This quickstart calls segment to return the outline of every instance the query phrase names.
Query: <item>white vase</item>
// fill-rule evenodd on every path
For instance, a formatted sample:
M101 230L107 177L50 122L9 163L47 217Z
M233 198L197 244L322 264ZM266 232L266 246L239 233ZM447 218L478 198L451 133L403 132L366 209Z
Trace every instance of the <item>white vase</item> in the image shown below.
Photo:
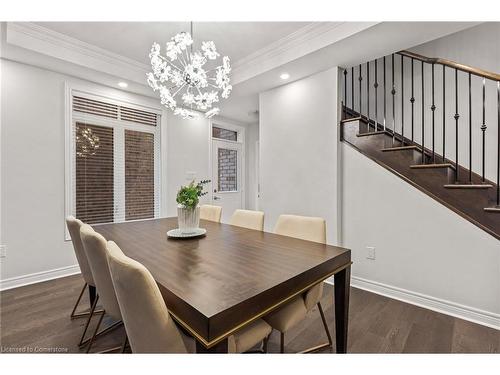
M178 218L178 227L183 234L194 233L199 227L200 214L200 210L199 205L195 208L186 207L179 204L177 208Z

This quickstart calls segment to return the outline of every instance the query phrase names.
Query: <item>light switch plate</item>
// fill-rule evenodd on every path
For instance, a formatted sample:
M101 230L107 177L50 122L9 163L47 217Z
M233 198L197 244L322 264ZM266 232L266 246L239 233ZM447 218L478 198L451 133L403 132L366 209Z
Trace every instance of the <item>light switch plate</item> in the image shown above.
M367 246L366 249L366 258L371 260L375 260L376 258L376 256L375 247Z
M5 258L7 254L6 255L7 249L7 245L0 245L0 258Z

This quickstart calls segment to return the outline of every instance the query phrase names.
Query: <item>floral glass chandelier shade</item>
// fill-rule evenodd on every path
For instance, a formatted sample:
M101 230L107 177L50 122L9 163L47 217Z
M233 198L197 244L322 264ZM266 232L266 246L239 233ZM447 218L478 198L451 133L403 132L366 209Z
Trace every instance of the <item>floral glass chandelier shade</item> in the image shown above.
M165 47L165 55L161 55L161 46L155 42L152 46L149 56L151 61L152 71L147 74L147 82L152 89L159 92L161 103L178 115L185 119L197 117L195 110L205 112L205 117L209 118L219 113L220 109L214 104L219 102L219 95L223 98L228 98L232 89L229 76L231 70L229 56L224 56L218 61L219 54L213 41L202 41L201 50L193 51L193 40L191 34L184 31L172 37Z

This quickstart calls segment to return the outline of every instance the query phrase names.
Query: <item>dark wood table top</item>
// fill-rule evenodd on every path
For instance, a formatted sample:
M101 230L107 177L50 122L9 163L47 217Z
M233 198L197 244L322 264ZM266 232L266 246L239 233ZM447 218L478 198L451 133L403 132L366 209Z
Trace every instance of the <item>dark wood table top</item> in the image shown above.
M166 218L113 224L95 225L94 229L107 239L115 241L126 255L140 262L149 269L158 284L172 315L194 336L207 347L214 345L239 328L262 316L320 281L349 266L351 262L350 250L263 232L202 220L199 226L208 230L206 236L195 239L169 239L166 234L168 230L177 228L177 218Z

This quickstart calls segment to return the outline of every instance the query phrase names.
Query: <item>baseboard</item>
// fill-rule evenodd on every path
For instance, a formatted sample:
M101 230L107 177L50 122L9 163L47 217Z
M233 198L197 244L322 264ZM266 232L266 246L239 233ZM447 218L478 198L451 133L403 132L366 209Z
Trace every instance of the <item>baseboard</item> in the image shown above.
M500 330L500 314L497 314L467 306L415 292L392 286L358 277L351 276L351 286L411 304L441 313ZM333 277L325 281L333 285Z
M68 276L80 273L80 269L78 265L69 266L46 271L39 272L7 279L0 280L0 291L2 291L28 285L50 280Z

